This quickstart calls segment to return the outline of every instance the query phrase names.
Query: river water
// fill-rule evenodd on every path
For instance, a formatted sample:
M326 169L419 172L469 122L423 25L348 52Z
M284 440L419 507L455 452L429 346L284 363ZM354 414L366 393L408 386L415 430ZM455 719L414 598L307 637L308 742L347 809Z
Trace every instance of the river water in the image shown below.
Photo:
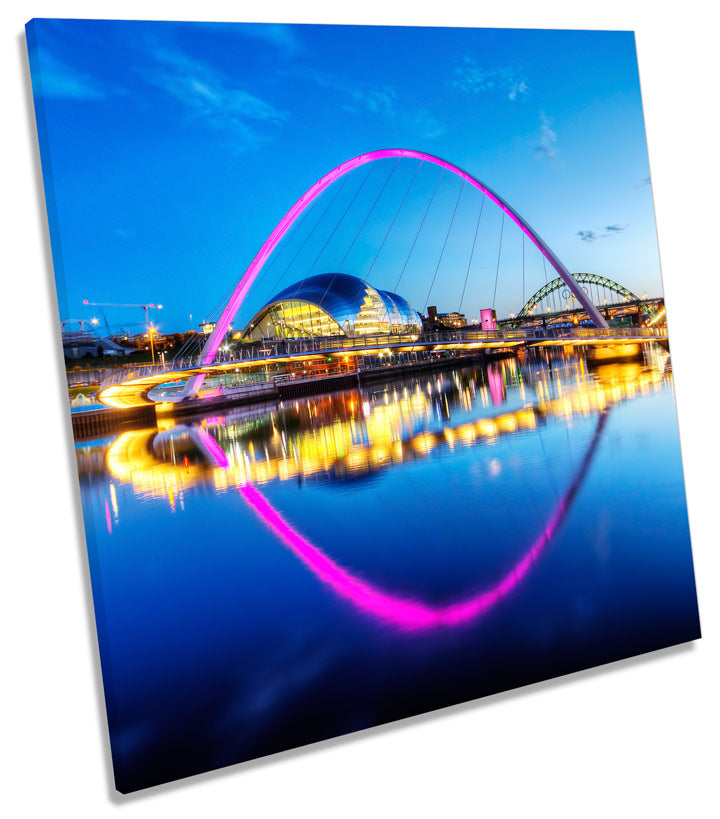
M667 354L658 346L638 362L589 368L580 356L548 353L397 379L351 390L274 405L245 408L76 445L116 782L120 791L134 790L696 638L699 627L671 371Z

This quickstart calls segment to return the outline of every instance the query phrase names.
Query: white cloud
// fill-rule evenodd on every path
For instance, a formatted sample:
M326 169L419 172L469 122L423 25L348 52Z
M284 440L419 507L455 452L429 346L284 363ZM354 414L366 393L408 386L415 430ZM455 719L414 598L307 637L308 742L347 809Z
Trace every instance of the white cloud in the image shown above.
M108 90L91 77L76 70L54 57L47 49L37 48L37 54L40 71L40 77L33 76L33 84L35 89L47 97L72 99L93 100L103 99L107 96Z
M177 50L162 49L153 53L157 64L143 74L146 80L178 101L198 120L212 127L230 129L236 139L249 144L261 138L252 125L256 123L279 124L287 118L287 114L266 101L249 93L211 66Z
M544 112L540 111L540 131L539 140L536 146L535 154L536 158L556 159L556 154L557 135L550 125L550 121Z
M282 71L280 76L305 79L345 99L341 103L342 109L352 114L363 115L370 114L393 120L413 130L418 136L429 139L434 139L447 132L447 126L426 109L417 109L412 106L405 108L400 105L398 92L392 86L354 86L337 76L323 73L311 68L305 68L292 71Z
M322 72L310 67L304 67L291 70L283 70L279 72L280 76L289 78L307 80L344 98L343 109L355 113L360 111L392 118L396 115L396 108L397 92L390 86L356 86L335 75Z
M429 139L434 139L446 133L447 127L429 112L425 110L420 110L413 123L413 127L421 137Z
M371 113L378 113L387 117L393 117L395 114L395 105L396 93L390 88L366 88L353 90L348 92L354 101L359 104Z
M244 35L263 40L291 57L306 52L305 47L296 34L296 28L290 25L282 24L233 24L233 28L237 27Z
M510 66L490 69L482 68L474 58L464 55L461 65L455 69L450 85L456 89L470 94L489 93L494 93L505 96L512 102L529 92L529 88L522 69Z
M613 225L606 226L598 231L590 229L578 231L576 235L583 241L586 242L591 243L599 239L606 238L616 235L626 230L628 226L624 225L615 224Z

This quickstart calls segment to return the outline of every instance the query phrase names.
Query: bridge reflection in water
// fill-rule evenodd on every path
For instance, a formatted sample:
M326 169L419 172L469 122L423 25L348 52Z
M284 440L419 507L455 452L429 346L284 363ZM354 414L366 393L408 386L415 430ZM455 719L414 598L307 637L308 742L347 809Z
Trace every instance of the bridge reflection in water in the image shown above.
M657 369L648 369L637 363L603 365L589 374L581 360L573 359L563 380L552 381L549 370L521 374L514 359L490 365L486 384L481 383L482 369L454 373L452 380L440 375L399 389L372 394L356 390L295 403L275 411L205 418L195 426L165 422L165 429L126 431L114 441L107 452L107 467L116 480L131 483L136 494L145 497L167 498L173 505L182 492L199 483L210 482L218 490L275 480L306 479L343 480L427 456L434 448L445 447L450 453L466 445L493 445L502 436L532 431L555 417L565 422L576 415L587 417L616 403L657 389L670 377ZM512 411L492 412L491 390L503 390L508 376L516 381L523 404ZM199 444L198 429L209 432L225 454L228 462L219 469ZM476 402L489 408L479 419L451 423L455 410L467 410ZM426 429L437 413L443 416L442 430Z
M243 425L220 423L215 419L205 419L201 424L172 426L160 432L146 431L125 432L111 446L106 460L112 476L121 481L131 481L136 494L167 497L172 507L183 492L196 483L211 481L217 491L235 487L258 517L320 580L359 609L401 629L411 631L464 624L485 613L516 587L553 539L587 473L613 405L641 393L657 388L665 376L659 369L647 370L638 364L606 365L589 376L581 360L574 360L575 380L567 373L552 386L555 397L551 397L547 370L527 374L535 398L510 412L490 413L476 420L444 425L441 430L417 430L420 422L431 420L435 410L451 415L451 406L468 407L480 391L480 401L488 405L488 394L503 390L508 376L519 384L521 397L528 398L524 379L513 361L492 365L486 375L489 387L477 385L484 371L456 372L445 389L442 375L414 388L382 392L382 401L372 405L356 391L309 402L302 413L297 401L290 411L295 419L307 420L307 427L289 437L277 427L287 425L282 413L270 416L270 429L260 434L243 434ZM453 451L466 446L493 445L502 436L530 433L558 416L566 423L575 415L598 415L596 428L577 469L548 518L542 531L507 573L493 585L454 603L438 607L391 593L351 573L296 530L253 484L318 475L339 480L424 457L438 446ZM210 433L211 428L226 448Z
M483 614L511 592L522 580L548 545L565 516L586 474L606 423L609 410L603 409L590 445L578 471L541 533L517 563L494 586L457 602L440 607L433 607L419 601L395 596L360 578L339 565L292 527L254 486L247 484L239 488L239 492L260 518L302 561L315 575L358 608L384 621L408 630L420 630L441 626L456 626L473 620Z

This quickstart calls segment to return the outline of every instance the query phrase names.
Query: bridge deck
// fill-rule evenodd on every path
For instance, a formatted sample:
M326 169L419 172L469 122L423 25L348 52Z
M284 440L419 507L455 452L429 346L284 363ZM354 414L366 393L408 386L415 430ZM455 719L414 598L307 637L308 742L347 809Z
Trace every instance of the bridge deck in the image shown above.
M269 341L263 346L241 351L241 357L204 366L171 364L146 370L141 378L128 378L124 370L106 380L101 386L98 397L105 405L126 408L160 403L147 396L150 391L159 386L185 382L194 376L230 373L253 367L300 361L309 361L336 356L355 357L424 352L510 349L522 346L572 346L626 344L631 341L646 342L667 338L664 328L575 328L571 330L545 330L485 331L475 330L430 334L421 337L407 336L377 336L357 338L331 338L277 341Z

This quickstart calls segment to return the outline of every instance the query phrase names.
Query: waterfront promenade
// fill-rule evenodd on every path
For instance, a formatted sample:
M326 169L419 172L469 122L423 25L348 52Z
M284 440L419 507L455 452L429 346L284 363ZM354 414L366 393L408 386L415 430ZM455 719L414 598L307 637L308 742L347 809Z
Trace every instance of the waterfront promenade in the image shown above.
M366 336L358 338L327 338L263 342L241 350L238 357L207 365L186 361L142 369L142 374L120 369L110 372L98 387L98 398L103 404L121 409L172 402L182 396L166 392L168 387L178 387L199 376L206 378L236 373L248 373L259 370L260 380L269 380L269 367L326 361L329 365L334 363L359 371L379 366L391 368L420 363L439 355L456 356L489 353L510 352L525 347L603 348L608 350L606 357L611 357L614 348L623 355L638 354L642 343L666 340L665 328L646 327L642 328L608 328L538 329L503 331L458 330L450 333L434 333L417 336ZM276 372L273 378L288 375L286 371ZM218 397L206 389L206 398ZM161 387L167 388L162 395L156 391ZM298 378L303 376L293 371L291 376Z

